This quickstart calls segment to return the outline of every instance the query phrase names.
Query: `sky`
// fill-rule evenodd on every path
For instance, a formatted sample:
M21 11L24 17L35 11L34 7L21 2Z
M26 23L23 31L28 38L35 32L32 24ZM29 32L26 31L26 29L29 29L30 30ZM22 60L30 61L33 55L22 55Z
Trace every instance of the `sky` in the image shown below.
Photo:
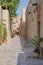
M22 8L26 8L29 2L29 0L20 0L20 4L18 9L17 12L20 16L21 15L22 9Z

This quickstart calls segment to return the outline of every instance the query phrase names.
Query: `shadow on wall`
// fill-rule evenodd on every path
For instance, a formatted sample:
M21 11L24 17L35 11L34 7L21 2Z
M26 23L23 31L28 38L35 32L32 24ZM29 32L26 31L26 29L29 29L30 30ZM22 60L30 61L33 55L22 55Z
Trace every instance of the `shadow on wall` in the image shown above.
M24 38L20 37L20 41L22 49L19 49L23 51L19 51L17 63L17 65L27 65L26 59L26 55L29 53L26 52L28 52L26 48L24 48L24 43L25 45L26 41Z
M25 61L26 57L25 54L26 56L25 51L24 45L25 43L25 39L24 39L20 37L20 41L22 49L19 50L23 50L19 52L18 56L17 65L26 65L26 59Z
M25 48L24 45L26 42L26 40L24 38L20 37L20 41L22 49L19 50L23 50L19 52L18 56L17 65L27 65L27 57L32 55L32 51L29 50L33 48ZM30 52L29 53L29 51L30 51Z
M17 65L26 65L24 53L19 53L18 58Z
M20 37L21 44L22 48L22 50L24 53L19 52L18 56L17 65L41 65L39 64L43 65L43 59L36 58L30 57L30 55L31 57L34 49L33 47L26 48L25 49L23 45L25 44L23 38ZM28 54L28 58L27 56ZM38 62L38 63L37 64L37 62Z

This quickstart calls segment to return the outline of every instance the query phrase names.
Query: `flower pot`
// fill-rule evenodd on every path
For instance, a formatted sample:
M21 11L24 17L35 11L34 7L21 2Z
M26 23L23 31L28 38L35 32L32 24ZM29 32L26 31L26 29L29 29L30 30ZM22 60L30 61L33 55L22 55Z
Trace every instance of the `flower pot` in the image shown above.
M7 43L7 39L5 39L7 38L3 39L3 43L7 44L5 43Z
M38 58L39 58L40 53L39 55L37 52L33 52L33 57Z
M0 45L2 45L2 42L0 42Z

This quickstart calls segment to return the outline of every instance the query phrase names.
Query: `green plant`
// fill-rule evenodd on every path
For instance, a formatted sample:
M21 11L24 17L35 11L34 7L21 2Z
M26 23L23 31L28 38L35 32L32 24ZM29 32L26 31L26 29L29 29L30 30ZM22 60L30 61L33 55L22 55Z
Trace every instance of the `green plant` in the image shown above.
M3 26L3 39L6 39L7 35L7 30L6 26Z
M2 34L2 30L3 24L4 23L0 22L0 45L2 42L3 37Z
M34 51L33 52L33 57L37 57L36 58L40 57L40 44L43 40L43 38L39 38L38 40L38 38L34 38L33 40L32 38L32 42L35 47Z
M2 40L6 38L7 36L7 29L5 25L1 22L0 23L0 46L2 44Z
M20 1L21 0L0 0L0 4L3 8L4 7L9 10L10 15L15 16L16 16L16 12L18 8Z
M43 40L43 38L41 38L37 39L39 38L35 38L31 40L34 46L38 49L40 49L40 42L42 42Z

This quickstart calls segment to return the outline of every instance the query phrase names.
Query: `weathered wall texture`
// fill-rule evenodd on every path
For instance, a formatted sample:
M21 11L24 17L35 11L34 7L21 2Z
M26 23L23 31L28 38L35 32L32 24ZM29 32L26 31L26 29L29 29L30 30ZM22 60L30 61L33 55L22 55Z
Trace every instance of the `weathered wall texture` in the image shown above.
M40 22L40 37L42 37L43 39L43 0L41 0L41 11ZM43 42L39 45L42 47L43 47Z
M32 13L27 13L26 16L26 30L27 28L26 32L27 30L26 34L27 36L25 37L29 40L30 40L37 36L37 15L36 10L36 6L29 6L28 4L27 12L31 12ZM36 2L36 0L31 0L29 4L32 4Z
M22 16L21 21L21 36L25 38L25 37L26 33L25 35L26 30L25 32L26 26L25 28L26 22L26 8L23 8L22 10L22 14L21 18Z
M10 37L10 26L9 22L10 24L9 15L9 11L7 10L2 10L2 22L6 25L7 31L7 39L9 43Z
M41 16L40 23L40 36L43 37L43 0L41 0L41 14L40 18Z
M12 33L14 36L17 31L19 32L19 30L18 30L20 25L20 21L21 17L19 16L15 17L12 17Z

